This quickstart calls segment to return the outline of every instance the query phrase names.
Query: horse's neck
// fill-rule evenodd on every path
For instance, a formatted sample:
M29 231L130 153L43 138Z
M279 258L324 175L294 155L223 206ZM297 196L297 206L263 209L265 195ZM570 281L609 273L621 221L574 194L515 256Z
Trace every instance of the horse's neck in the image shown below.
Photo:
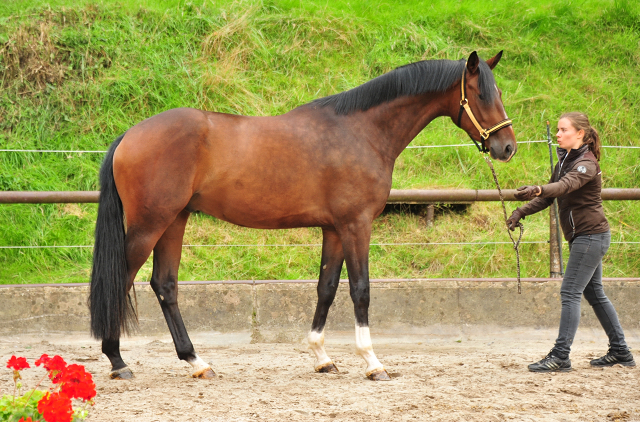
M451 105L447 93L429 93L423 95L408 97L401 97L389 102L373 108L363 113L362 117L380 133L372 137L368 140L379 153L394 161L413 139L433 120L438 117L450 114Z

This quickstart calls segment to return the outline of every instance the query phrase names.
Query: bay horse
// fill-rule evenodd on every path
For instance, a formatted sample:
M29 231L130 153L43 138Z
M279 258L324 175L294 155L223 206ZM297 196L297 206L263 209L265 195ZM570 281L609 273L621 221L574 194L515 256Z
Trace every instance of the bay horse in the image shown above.
M335 297L342 266L346 262L351 297L354 305L356 352L364 358L368 379L389 380L389 376L373 351L368 322L370 295L368 259L372 222L383 211L390 191L395 160L412 139L436 117L448 116L472 138L480 150L505 163L516 153L515 134L506 113L492 73L503 52L484 62L475 51L465 60L428 60L405 65L350 90L313 101L279 116L255 117L219 113L185 108L168 110L147 119L129 129L112 143L100 171L101 192L99 201L89 299L92 335L102 341L102 351L112 363L110 378L127 379L134 376L120 355L120 336L136 326L137 316L129 294L136 275L153 250L153 269L150 284L160 304L179 358L191 364L194 378L213 378L217 374L197 355L187 333L177 303L177 281L184 231L190 213L199 211L234 224L259 229L280 229L300 227L321 227L323 238L316 309L307 342L315 355L316 372L338 372L324 348L324 329L328 311Z

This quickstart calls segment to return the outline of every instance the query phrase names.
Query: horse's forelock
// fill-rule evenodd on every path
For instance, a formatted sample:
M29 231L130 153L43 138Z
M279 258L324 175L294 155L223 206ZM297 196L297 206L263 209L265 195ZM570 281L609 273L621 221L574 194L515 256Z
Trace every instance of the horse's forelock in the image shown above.
M498 93L496 88L496 84L494 76L491 70L488 65L484 60L480 60L479 72L478 81L478 87L483 102L488 103L492 103Z

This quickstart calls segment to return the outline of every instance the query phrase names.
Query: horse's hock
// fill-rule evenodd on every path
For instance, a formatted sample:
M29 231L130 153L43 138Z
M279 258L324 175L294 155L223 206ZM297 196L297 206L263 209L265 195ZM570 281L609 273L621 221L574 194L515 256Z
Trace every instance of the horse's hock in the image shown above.
M416 334L443 336L460 336L468 333L520 328L548 329L557 327L560 315L560 280L539 279L535 281L523 281L522 295L518 295L515 281L420 280L372 282L370 323L373 333L397 336ZM256 283L252 284L222 283L180 284L179 303L186 326L190 332L236 334L241 341L268 342L300 342L310 328L316 301L316 284L308 282ZM0 332L6 334L29 333L89 333L89 313L87 305L88 285L23 285L0 287L0 295L3 305L0 309ZM640 280L605 279L605 291L617 309L624 330L637 332L640 328ZM136 285L140 335L167 334L165 318L149 285ZM327 331L352 331L354 326L353 306L346 283L341 284L329 314ZM589 305L583 300L581 328L600 326Z

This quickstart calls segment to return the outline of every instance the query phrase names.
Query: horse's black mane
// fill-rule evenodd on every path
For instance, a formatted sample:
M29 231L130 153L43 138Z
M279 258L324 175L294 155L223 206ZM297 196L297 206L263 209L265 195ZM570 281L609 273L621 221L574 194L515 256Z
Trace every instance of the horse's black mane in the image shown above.
M373 79L359 86L344 92L314 100L311 104L322 107L329 106L333 107L337 114L345 115L358 110L365 111L375 106L402 96L418 95L429 92L442 92L461 79L465 58L457 61L449 60L430 60L413 63L399 67L387 73ZM497 92L492 88L495 84L494 76L485 61L480 60L478 82L482 100L488 103L493 101Z

